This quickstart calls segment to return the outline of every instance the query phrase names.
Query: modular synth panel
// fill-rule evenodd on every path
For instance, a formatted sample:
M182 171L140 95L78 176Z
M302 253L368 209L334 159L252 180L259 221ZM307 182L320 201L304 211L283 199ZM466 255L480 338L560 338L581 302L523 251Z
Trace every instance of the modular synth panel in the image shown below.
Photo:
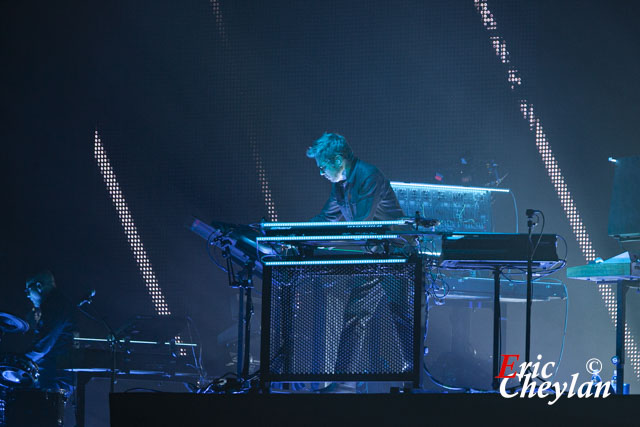
M401 207L407 216L414 216L418 211L423 218L437 218L441 224L437 227L437 231L480 232L491 232L493 228L492 219L492 208L491 189L471 188L456 186L392 182L391 184L398 198Z

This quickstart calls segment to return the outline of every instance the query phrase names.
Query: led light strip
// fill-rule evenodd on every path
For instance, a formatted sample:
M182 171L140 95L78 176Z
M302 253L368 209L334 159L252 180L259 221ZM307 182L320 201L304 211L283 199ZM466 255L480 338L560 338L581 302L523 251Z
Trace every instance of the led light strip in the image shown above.
M528 121L530 130L535 133L536 146L561 203L586 262L591 262L597 257L589 236L583 223L554 154L550 146L540 120L535 113L533 105L525 99L520 99L520 109L524 119ZM522 80L519 72L511 63L505 40L496 33L497 24L488 7L488 1L474 0L474 4L481 17L485 29L490 32L490 41L502 63L507 66L507 80L512 91L522 87ZM633 368L637 378L640 379L640 355L637 344L631 332L629 325L625 321L625 346L630 364ZM609 284L598 284L598 288L612 321L616 326L616 300L615 293Z
M379 239L395 239L399 237L398 235L321 235L319 236L285 236L263 237L257 237L255 242L268 241L266 242L285 241L294 241L317 240L356 240Z
M251 131L250 140L250 145L252 156L256 165L256 169L264 202L267 209L267 217L272 221L278 221L278 216L267 176L261 156L258 150L257 139L255 135Z
M148 258L143 244L141 240L129 209L121 190L114 172L100 139L97 129L94 136L94 156L97 162L103 178L119 217L124 231L148 291L158 315L170 315L171 313L159 285L151 264Z
M315 227L333 227L337 228L348 227L358 227L381 226L403 225L407 224L405 220L393 220L389 221L348 221L326 222L266 222L261 224L262 228L273 228L298 227L312 228Z
M437 190L452 191L466 190L470 191L487 192L497 192L508 193L511 191L509 189L499 188L470 187L450 185L425 184L421 183L409 183L392 181L390 183L392 187L408 187L429 188Z
M155 310L158 315L172 315L169 309L143 245L138 233L131 214L127 205L114 172L100 139L97 129L94 135L94 157L98 164L106 186L110 194L112 201L118 213L124 231L146 286L148 292L151 297ZM180 348L178 353L182 356L186 356L186 349ZM176 343L182 343L181 336L175 336Z
M554 155L538 118L534 113L533 105L527 104L526 100L522 100L520 107L521 111L525 119L529 121L530 128L535 131L535 135L536 145L544 163L548 174L554 186L573 231L585 258L587 262L593 261L596 256L591 241L570 193L566 184L561 170Z
M221 10L220 3L218 0L210 0L212 11L215 17L216 26L219 34L222 39L223 44L226 48L228 43L227 35L225 27Z
M419 254L430 256L438 256L438 258L441 254L441 252L435 251L431 251L425 250L427 251L419 251Z
M246 118L248 138L249 142L251 155L254 162L264 203L267 210L267 217L273 221L277 221L278 216L262 158L259 151L257 134L254 127L257 117L255 105L251 105ZM210 0L211 8L213 14L215 18L215 26L221 38L222 46L229 54L229 41L223 17L220 0ZM238 91L242 93L247 93L246 87ZM245 82L240 80L241 85ZM245 104L250 105L247 101ZM235 72L238 70L231 70Z
M74 337L73 340L76 341L99 342L111 342L111 340L102 338L92 338ZM133 344L142 344L155 345L160 344L159 342L151 341L131 340L127 341L121 339L116 342L125 343L127 342ZM197 344L193 343L179 343L176 341L175 345L178 347L197 347ZM171 342L164 342L163 345L171 345Z
M284 266L307 265L329 265L352 264L387 264L406 263L407 259L356 259L352 260L320 260L298 261L268 261L264 262L264 265L269 266Z

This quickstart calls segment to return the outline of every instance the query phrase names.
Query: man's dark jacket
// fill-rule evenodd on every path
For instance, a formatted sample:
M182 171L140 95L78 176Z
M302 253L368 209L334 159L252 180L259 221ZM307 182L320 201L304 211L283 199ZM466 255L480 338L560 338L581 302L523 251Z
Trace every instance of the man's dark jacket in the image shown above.
M324 206L321 213L312 219L312 221L354 221L377 220L392 220L400 218L404 215L397 198L387 178L374 166L356 158L346 180L332 184L331 196Z

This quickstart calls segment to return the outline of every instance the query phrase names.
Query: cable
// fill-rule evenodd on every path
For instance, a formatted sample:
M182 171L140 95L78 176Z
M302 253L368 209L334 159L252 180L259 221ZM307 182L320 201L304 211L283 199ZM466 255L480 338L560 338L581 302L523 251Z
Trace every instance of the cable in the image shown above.
M625 248L623 242L619 239L615 239L618 244L618 245L623 252L628 252L628 249Z
M541 241L545 226L545 217L543 212L539 210L539 214L542 215L542 225L540 233L536 245L533 249L531 255L532 259ZM531 241L531 234L529 237Z
M518 234L519 232L519 221L517 205L515 194L510 189L509 192L511 195L513 200L515 217L516 224L516 228L515 233Z
M548 270L537 270L533 272L538 276L533 280L538 280L541 278L548 276L557 272L563 269L566 265L566 261L564 260L560 260L558 261L559 265L552 269Z
M276 255L265 255L260 258L260 262L263 264L272 260L277 260L275 261L282 259L280 256Z
M197 391L195 392L198 394L206 394L214 391L210 391L210 389L214 386L224 387L227 383L227 377L229 376L233 376L237 378L237 374L233 372L227 372L221 376L216 378L212 381L205 387L204 388Z
M565 283L559 281L563 286L564 291L565 295L565 314L563 332L560 352L556 366L555 371L552 377L545 381L550 381L556 377L558 372L559 367L562 360L563 355L564 351L568 320L569 304L569 299L568 290Z
M564 293L565 299L565 310L563 332L562 336L560 353L556 364L554 372L551 378L546 381L550 381L556 377L563 356L566 338L567 329L568 321L569 303L569 299L568 290L566 284L560 280L556 279L549 279L554 280L558 283L562 285ZM505 271L500 271L501 275L507 280L511 283L523 283L523 281L518 281L514 280L506 275ZM562 266L553 270L552 273L562 268ZM540 276L533 280L535 281L545 276Z
M203 365L202 360L202 356L203 352L202 347L202 339L196 324L195 324L190 316L186 316L187 320L187 326L190 337L193 343L193 339L191 331L191 327L193 326L193 329L197 337L198 347L198 355L196 359L195 348L191 347L192 354L194 358L194 363L196 364L196 368L200 376L200 380L206 377L206 372Z
M79 309L77 310L79 311L88 318L96 322L100 323L102 321L99 319L91 314L82 307L79 306L75 308Z
M421 356L423 361L422 366L423 371L427 376L436 386L452 391L458 391L466 393L495 393L495 390L483 390L471 388L450 386L444 383L433 376L427 367L424 359L424 355ZM429 303L429 296L427 293L425 304L425 325L423 337L423 345L426 349L426 343L428 332L428 325Z
M565 250L565 254L562 260L566 262L566 260L568 256L568 245L564 237L560 235L556 235L564 242Z
M471 392L471 389L467 388L449 386L445 384L438 380L431 374L426 365L426 362L423 362L423 370L424 372L433 383L438 386L447 390L464 392L466 393Z
M426 361L424 361L424 353L421 357L423 362L422 367L424 372L434 384L442 388L449 390L467 392L469 391L465 388L461 388L449 386L445 384L438 380L431 374L426 365ZM425 326L423 336L423 347L427 348L426 344L428 332L429 316L429 295L428 292L426 296L425 307Z
M562 259L557 261L559 263L555 268L548 270L540 269L536 269L531 272L537 277L531 279L534 282L544 277L551 275L564 268L566 261ZM525 275L527 274L525 269L516 267L510 267L508 270L510 271L509 274L516 274ZM504 270L501 270L501 275L506 279L511 282L518 282L516 279L512 279L504 273ZM520 273L511 273L511 270L515 270ZM519 282L524 283L525 283L526 279Z
M251 389L251 382L259 378L260 371L259 369L246 379L240 378L235 372L228 372L219 377L216 378L205 387L197 390L196 393L199 394L218 393L232 394L248 393Z
M448 284L446 283L444 275L440 271L440 269L436 266L430 266L428 272L425 272L425 282L428 286L425 286L425 292L428 298L430 295L434 300L437 305L443 305L445 297L448 295L450 288ZM438 295L438 291L442 290L442 295ZM440 281L441 285L442 286L438 286L438 281ZM436 270L435 275L432 271Z

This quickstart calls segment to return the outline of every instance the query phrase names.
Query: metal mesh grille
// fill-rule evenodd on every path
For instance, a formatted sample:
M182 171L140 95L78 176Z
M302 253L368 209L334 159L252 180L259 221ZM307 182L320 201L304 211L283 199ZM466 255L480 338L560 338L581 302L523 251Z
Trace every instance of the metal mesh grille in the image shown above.
M272 268L270 294L270 324L268 350L270 375L302 375L317 378L322 376L385 375L401 374L413 371L414 340L417 324L414 318L415 300L416 264L399 264L285 266Z

